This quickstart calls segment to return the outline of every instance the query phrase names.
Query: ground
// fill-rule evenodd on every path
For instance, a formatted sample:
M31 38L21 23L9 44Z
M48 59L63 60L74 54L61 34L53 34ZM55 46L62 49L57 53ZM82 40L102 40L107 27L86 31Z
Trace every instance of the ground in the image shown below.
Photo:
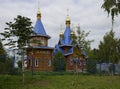
M49 75L45 74L41 74L32 76L30 74L25 76L25 83L23 86L22 81L22 76L20 75L0 75L0 89L120 89L120 76L106 76L104 75L105 76L93 75L85 75L79 74L81 75L67 74L58 75L51 74L53 75L47 74Z

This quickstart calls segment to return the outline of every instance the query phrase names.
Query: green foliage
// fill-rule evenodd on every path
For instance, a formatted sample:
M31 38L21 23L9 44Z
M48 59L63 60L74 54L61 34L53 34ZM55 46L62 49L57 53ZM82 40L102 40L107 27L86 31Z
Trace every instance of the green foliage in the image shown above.
M95 59L96 58L94 52L94 50L90 50L89 57L89 59Z
M5 62L6 58L6 52L1 41L1 38L0 41L0 62Z
M2 44L1 39L0 41L0 74L4 74L10 72L10 70L12 67L12 63L11 59L7 58L6 52Z
M12 68L12 60L10 59L5 59L5 61L4 62L0 62L0 74L5 74L9 73Z
M13 75L20 75L21 73L21 69L17 68L11 68L11 69L8 74Z
M9 58L4 61L6 62L0 62L0 74L5 74L16 75L21 74L21 70L18 68L13 68L12 63L12 59Z
M77 44L79 44L85 48L83 49L87 49L90 48L90 43L94 41L92 40L88 40L87 38L90 33L91 32L85 32L85 31L80 29L80 26L78 26L77 31L77 42L76 40Z
M1 41L1 38L0 40L0 54L6 54L6 52Z
M94 59L90 59L88 60L87 61L87 72L91 74L95 74L97 72L96 65L96 61Z
M115 14L117 17L119 13L120 15L120 0L104 0L104 4L103 2L102 7L106 12L107 10L108 15L111 14L112 19L112 23L113 25L114 21Z
M0 54L0 62L5 63L6 59L6 54Z
M25 84L24 86L22 85L21 76L7 75L0 75L0 89L119 89L120 87L120 77L118 76L110 77L112 76L97 76L93 75L95 76L89 75L90 76L86 75L80 75L76 76L76 81L74 81L74 85L72 85L72 81L74 80L75 76L76 75L61 75L63 76L59 75L53 76L37 75L33 75L35 76L33 77L29 75L25 76Z
M100 41L99 48L96 54L97 55L97 59L98 57L101 61L108 62L110 61L114 63L117 63L119 60L120 54L119 56L120 49L119 51L120 43L119 41L120 39L115 38L115 34L112 29L110 32L106 33L106 34L103 39L103 41Z
M85 49L86 53L89 53L91 48L90 49L90 44L95 40L88 40L87 38L90 33L91 32L85 32L85 31L80 29L80 26L77 27L77 32L76 36L74 40L75 40L74 43L80 45L83 49L84 51ZM80 53L79 52L79 54L80 54ZM89 55L88 54L88 56L89 56Z
M64 56L61 52L59 52L54 56L53 63L53 70L55 71L66 70L66 64Z
M20 16L19 14L16 19L15 17L13 22L7 22L6 24L8 27L4 29L4 32L0 34L4 37L2 40L6 40L8 42L3 45L8 46L13 48L16 47L16 43L17 43L17 47L21 48L22 47L26 45L28 43L29 43L30 34L33 32L32 29L33 27L31 25L32 23L29 18Z
M17 62L18 66L18 67L22 69L22 61L21 60Z

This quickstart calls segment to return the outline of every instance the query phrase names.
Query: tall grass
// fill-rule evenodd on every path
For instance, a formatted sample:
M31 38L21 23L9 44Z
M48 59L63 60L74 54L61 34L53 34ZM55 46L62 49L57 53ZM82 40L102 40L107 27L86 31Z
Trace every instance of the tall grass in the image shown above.
M95 76L91 75L84 75L78 74L80 75L69 74L65 73L67 74L58 75L60 74L50 74L46 73L42 72L44 73L40 73L33 76L30 75L32 74L25 74L25 83L23 86L22 81L22 76L20 75L0 75L0 89L120 89L120 76L101 76L93 75Z

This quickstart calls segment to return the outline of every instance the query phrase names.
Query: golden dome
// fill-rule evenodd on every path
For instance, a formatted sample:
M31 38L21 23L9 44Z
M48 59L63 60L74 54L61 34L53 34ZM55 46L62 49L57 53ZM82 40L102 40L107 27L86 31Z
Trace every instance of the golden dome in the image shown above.
M42 18L41 17L41 13L39 8L38 7L37 18L38 19Z
M39 10L37 13L37 14L41 14Z
M72 30L71 35L75 35L75 31L73 31Z
M63 32L60 32L60 35L63 35Z
M59 35L62 40L63 37L63 32L59 32L61 33Z
M37 14L41 14L39 7L37 13Z
M73 29L71 32L71 37L74 37L75 35L75 31Z
M71 23L69 15L67 15L66 20L66 26L69 27L70 27L70 23Z
M66 21L70 21L70 18L67 14Z

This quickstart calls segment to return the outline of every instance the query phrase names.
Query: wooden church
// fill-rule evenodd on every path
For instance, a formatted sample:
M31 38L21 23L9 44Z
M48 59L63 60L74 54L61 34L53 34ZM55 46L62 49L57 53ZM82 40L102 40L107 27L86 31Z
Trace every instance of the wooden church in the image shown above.
M55 48L51 47L48 46L48 41L51 37L48 35L47 34L42 23L41 18L41 13L39 7L38 9L37 16L37 20L33 31L35 32L29 36L31 36L30 43L30 47L27 48L27 69L33 69L37 71L52 71L53 69L52 62L53 56L60 52L64 55L66 63L66 70L69 71L73 70L73 71L77 69L84 70L86 69L86 65L85 61L86 55L85 51L81 49L81 46L76 44L73 45L73 37L75 34L74 30L71 30L70 23L71 25L71 21L69 15L67 15L66 21L66 25L65 32L60 32L60 37L58 42L59 43L55 45Z
M66 27L64 33L62 32L60 32L58 44L55 45L54 55L58 53L59 52L60 52L64 55L66 63L66 71L78 71L79 69L79 72L82 71L86 70L86 59L85 61L86 57L86 53L85 52L80 45L76 44L73 44L74 37L75 35L75 31L73 29L72 30L70 26L71 22L69 15L67 15L66 20Z
M41 13L39 8L38 10L37 15L37 19L33 32L34 30L34 34L31 34L30 45L29 49L28 47L27 50L27 69L33 69L39 71L52 71L52 62L53 52L54 48L53 47L49 47L48 45L48 41L51 37L48 35L47 35L41 20Z

